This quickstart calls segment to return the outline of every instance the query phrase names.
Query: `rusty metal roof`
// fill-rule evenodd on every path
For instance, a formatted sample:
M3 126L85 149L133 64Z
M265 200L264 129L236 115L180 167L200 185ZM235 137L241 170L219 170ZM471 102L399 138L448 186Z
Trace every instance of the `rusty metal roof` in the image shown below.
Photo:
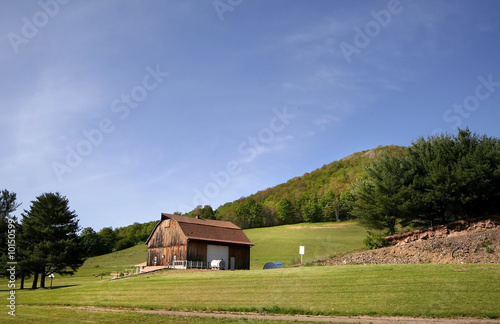
M187 239L229 243L249 245L253 245L243 231L236 225L231 222L205 219L199 219L191 217L162 213L161 220L157 225L146 242L146 245L148 243L159 224L164 220L171 219L178 223Z

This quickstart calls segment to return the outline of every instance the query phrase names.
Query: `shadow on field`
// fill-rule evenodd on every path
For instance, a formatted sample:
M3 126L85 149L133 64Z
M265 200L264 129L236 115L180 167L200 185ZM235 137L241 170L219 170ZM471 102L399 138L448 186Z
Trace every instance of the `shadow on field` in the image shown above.
M80 285L64 285L62 286L54 286L51 288L52 287L40 288L42 289L49 290L53 290L57 289L66 288L78 286Z
M50 287L33 289L29 288L19 289L14 289L17 291L29 291L46 290L54 290L64 288L74 287L80 285L64 285L62 286L53 286L51 289ZM0 289L0 292L8 292L11 290L9 289Z

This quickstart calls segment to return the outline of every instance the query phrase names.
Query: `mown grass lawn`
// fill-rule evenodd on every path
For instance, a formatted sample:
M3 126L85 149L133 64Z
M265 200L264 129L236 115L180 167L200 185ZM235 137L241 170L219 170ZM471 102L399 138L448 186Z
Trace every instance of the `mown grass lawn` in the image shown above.
M239 323L254 324L276 324L289 323L288 321L268 320L263 320L247 318L232 319L226 318L203 317L193 316L174 316L159 314L143 314L135 312L96 311L73 309L64 309L52 307L38 306L21 306L17 312L16 317L11 317L4 321L4 317L0 315L0 323L12 323L35 324L43 323L60 324L73 323L71 324L85 323L114 324L118 323L125 324L129 323L152 324L164 323L171 324L235 324ZM305 324L312 322L301 322Z
M132 307L146 309L189 310L261 311L276 313L339 315L369 315L441 317L484 317L497 318L500 314L498 303L500 299L500 264L448 265L427 265L381 265L289 268L272 270L258 270L227 272L221 271L190 273L166 273L162 275L142 276L111 281L98 281L81 285L50 290L18 291L16 300L18 304L37 305L59 305L113 307Z
M94 311L71 309L62 309L53 307L35 306L22 306L17 313L16 317L7 318L9 321L3 321L0 315L0 323L19 323L28 324L32 323L37 324L42 323L61 324L74 323L72 324L83 323L115 324L118 323L125 324L129 323L152 324L162 323L173 324L232 324L236 323L257 324L272 324L289 323L289 322L270 320L263 320L243 318L239 319L233 319L206 317L188 316L171 316L159 314L144 314L132 312ZM301 322L306 324L309 322Z

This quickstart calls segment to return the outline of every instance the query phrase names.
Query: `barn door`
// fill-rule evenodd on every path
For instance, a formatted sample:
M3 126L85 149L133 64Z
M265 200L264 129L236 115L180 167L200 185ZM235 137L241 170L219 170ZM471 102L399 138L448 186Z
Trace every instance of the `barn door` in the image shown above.
M213 245L207 245L207 261L210 266L211 261L214 260L218 260L223 259L225 262L225 270L228 270L229 260L229 247L227 246Z
M230 268L231 270L235 270L236 266L236 259L235 257L231 257L230 260Z

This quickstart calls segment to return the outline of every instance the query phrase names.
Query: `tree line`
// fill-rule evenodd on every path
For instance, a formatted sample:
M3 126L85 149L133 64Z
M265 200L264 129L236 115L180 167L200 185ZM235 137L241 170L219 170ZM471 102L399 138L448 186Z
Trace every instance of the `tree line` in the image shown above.
M234 202L224 204L218 208L214 213L214 219L231 221L243 229L291 224L306 222L326 222L352 219L352 210L353 196L349 191L339 192L335 192L332 190L328 190L321 195L315 194L308 195L307 193L299 196L284 196L275 203L270 203L268 200L260 201L253 197L242 198Z
M97 256L121 250L140 244L144 244L158 222L159 221L153 221L141 224L136 222L131 225L114 229L111 227L106 227L97 232L93 228L89 227L84 228L80 233L80 237L87 257Z

